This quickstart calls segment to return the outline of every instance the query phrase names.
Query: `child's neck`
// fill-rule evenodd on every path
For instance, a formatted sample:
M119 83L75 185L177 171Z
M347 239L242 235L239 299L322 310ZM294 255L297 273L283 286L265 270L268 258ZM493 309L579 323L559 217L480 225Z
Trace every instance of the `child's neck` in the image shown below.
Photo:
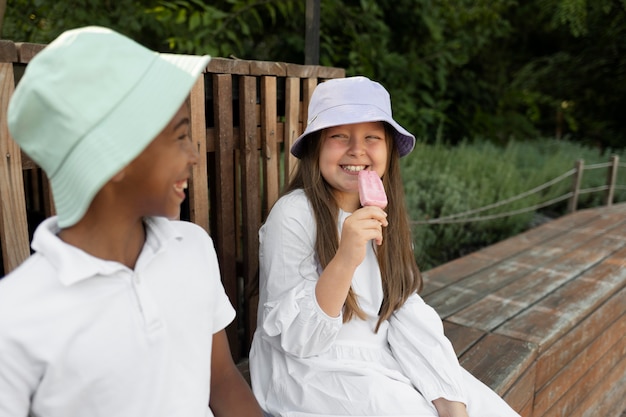
M65 242L72 245L97 258L121 263L129 268L133 269L142 250L146 236L145 225L141 219L134 223L125 225L94 221L83 219L78 224L60 231L59 238Z

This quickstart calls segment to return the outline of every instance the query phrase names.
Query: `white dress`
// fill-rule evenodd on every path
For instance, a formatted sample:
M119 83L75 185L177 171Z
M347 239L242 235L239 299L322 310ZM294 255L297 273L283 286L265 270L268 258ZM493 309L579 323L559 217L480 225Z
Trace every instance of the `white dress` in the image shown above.
M352 287L358 296L359 304L368 316L367 320L354 319L342 324L342 317L331 317L325 314L317 304L314 294L315 285L321 269L314 254L316 229L310 205L302 190L297 190L278 200L260 231L260 295L257 327L250 352L250 371L253 390L262 408L271 415L278 417L357 416L392 416L437 417L438 413L430 401L442 397L467 404L470 417L508 417L518 416L497 394L462 368L459 364L450 342L443 334L443 325L437 313L416 294L374 333L383 296L380 274L373 247L368 247L366 258L353 275ZM339 230L349 213L341 212L338 221Z

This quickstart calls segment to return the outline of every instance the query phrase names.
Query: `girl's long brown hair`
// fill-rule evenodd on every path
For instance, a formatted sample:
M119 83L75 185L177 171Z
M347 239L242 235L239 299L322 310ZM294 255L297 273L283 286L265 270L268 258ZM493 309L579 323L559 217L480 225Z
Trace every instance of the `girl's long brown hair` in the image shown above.
M387 170L382 179L388 199L387 213L388 225L383 231L383 244L377 247L377 256L382 278L383 301L380 309L376 332L382 322L389 318L394 311L402 306L411 295L422 290L422 278L413 253L409 220L406 208L404 192L400 173L399 156L395 143L393 129L385 124L389 154ZM315 132L305 139L305 151L284 193L288 193L296 189L303 189L312 206L316 222L316 235L315 251L322 268L326 267L338 250L339 238L337 223L339 208L333 195L331 186L323 179L319 165L319 157L322 144L322 132ZM343 321L346 322L356 316L364 320L365 314L358 304L357 296L350 287L343 311Z

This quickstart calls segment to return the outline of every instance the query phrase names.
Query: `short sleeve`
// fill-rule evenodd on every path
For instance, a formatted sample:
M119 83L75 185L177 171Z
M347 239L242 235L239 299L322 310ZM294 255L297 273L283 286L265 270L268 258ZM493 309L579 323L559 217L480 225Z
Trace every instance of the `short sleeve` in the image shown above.
M213 249L212 257L214 260L211 264L211 268L213 272L209 274L212 280L211 285L212 286L211 293L213 296L214 316L212 333L214 334L225 328L234 320L236 313L226 293L220 278L221 277L219 267L217 263L217 257Z
M14 272L4 277L0 282L0 417L26 416L30 409L30 402L43 375L43 364L33 358L27 344L23 342L25 335L31 335L34 330L29 325L28 321L22 320L22 316L16 312L20 305L24 305L24 299L18 291L25 286L19 285L28 281L29 276L28 271L32 261L32 256Z
M221 273L217 256L212 238L204 233L203 229L200 234L205 242L205 248L201 256L206 258L207 262L207 272L204 278L209 280L209 287L208 292L210 295L210 307L212 308L213 322L211 331L213 335L229 325L235 319L236 312L228 296L225 291L222 281Z

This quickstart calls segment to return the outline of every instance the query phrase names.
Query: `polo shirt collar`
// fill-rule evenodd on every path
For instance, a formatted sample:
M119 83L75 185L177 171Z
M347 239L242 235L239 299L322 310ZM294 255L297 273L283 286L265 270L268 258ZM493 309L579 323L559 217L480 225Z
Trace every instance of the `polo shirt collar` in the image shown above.
M93 256L76 247L61 240L58 236L60 230L56 215L43 221L36 229L31 246L33 250L42 256L54 266L58 273L58 278L63 285L68 286L98 275L111 275L121 271L130 271L127 267L119 262L104 260ZM146 229L146 240L136 266L147 264L158 254L164 251L169 241L182 239L182 235L174 228L168 219L156 217L144 218Z

